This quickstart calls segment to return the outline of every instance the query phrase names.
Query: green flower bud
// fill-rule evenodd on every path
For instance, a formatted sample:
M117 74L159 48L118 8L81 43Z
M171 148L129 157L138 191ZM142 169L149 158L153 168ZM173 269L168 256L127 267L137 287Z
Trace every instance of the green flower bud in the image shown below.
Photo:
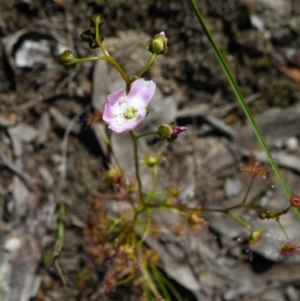
M254 231L253 231L250 236L249 241L250 244L254 245L258 243L264 232L263 230L259 229Z
M100 47L96 44L97 43L92 42L91 42L88 44L91 49L95 49Z
M152 168L159 164L159 156L146 156L145 161L144 161L146 166L150 168Z
M99 26L101 27L103 25L104 21L104 19L102 15L98 14L94 14L90 19L90 26L93 27Z
M77 58L71 51L67 50L61 54L61 55L57 57L57 61L68 71L75 67L77 63Z
M187 127L183 126L177 126L176 123L172 122L168 123L170 124L164 124L158 127L158 133L159 135L161 140L166 140L170 142L171 142L177 139L178 135L179 134L187 129Z
M95 33L93 33L89 30L87 30L83 32L80 35L81 40L85 41L83 42L87 42L89 43L93 41L94 41L95 37Z
M260 212L258 216L260 219L266 219L267 218L267 214L264 212Z
M93 33L89 30L85 30L87 31L82 32L80 36L81 40L88 43L90 48L93 49L99 48L99 47L95 42L95 37L96 39L95 33ZM99 32L99 38L102 44L103 41L103 37Z
M161 140L166 140L170 138L172 133L172 129L170 125L166 124L163 124L158 127L158 133L160 137Z
M168 39L167 39L165 34L163 30L162 32L154 36L148 43L147 48L151 53L159 55L160 54L164 54L166 53L168 49L167 42Z
M171 195L174 197L179 197L180 193L179 189L176 187L172 187L170 190Z

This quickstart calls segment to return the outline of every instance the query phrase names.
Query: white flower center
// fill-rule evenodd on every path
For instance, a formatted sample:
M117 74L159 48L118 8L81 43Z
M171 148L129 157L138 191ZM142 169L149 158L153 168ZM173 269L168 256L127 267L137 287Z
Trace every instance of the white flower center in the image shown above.
M140 105L136 100L133 104L132 102L129 104L126 98L122 98L122 99L119 104L119 113L117 114L117 118L116 120L119 125L121 125L129 121L138 121L140 116L139 117L138 109Z

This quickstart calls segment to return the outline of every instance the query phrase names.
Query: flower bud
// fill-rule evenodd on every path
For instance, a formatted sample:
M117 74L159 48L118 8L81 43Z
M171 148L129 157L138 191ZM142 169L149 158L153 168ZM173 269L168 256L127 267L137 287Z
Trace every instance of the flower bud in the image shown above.
M165 34L163 30L162 32L154 36L148 43L147 48L151 53L159 55L160 54L164 54L166 53L168 49L167 42L168 39L167 39Z
M277 217L275 213L268 210L267 210L263 212L258 213L260 214L257 216L261 219L272 219Z
M264 212L260 212L258 216L260 219L266 219L267 218L267 214Z
M71 51L67 50L61 54L61 55L57 57L57 61L68 71L75 67L77 63L77 58Z
M122 251L129 256L133 255L134 254L134 250L133 246L132 246L129 244L125 244L122 249L123 249Z
M95 42L91 42L88 44L91 49L95 49L100 47L95 43Z
M290 203L292 207L299 208L300 208L300 197L298 196L292 196L290 199Z
M111 167L110 169L103 174L105 180L111 183L117 183L121 181L122 179L122 174L121 170L117 167Z
M241 166L240 170L248 172L254 176L263 176L261 177L266 178L267 173L267 169L266 166L263 165L259 162L255 162L257 163L249 163Z
M159 135L161 140L166 140L171 137L172 131L172 127L167 124L163 124L161 125L160 125L158 129L158 133Z
M205 226L207 223L201 215L201 212L196 211L192 211L187 217L187 221L190 226Z
M253 231L250 236L249 239L249 243L252 245L257 245L260 240L264 232L264 231L260 229L256 229L258 230Z
M87 31L82 32L80 36L81 40L88 43L90 48L93 49L99 48L99 47L95 41L96 37L95 33L93 33L89 30L85 30ZM103 36L100 32L99 34L99 38L102 44L103 40Z
M166 140L170 142L171 142L177 139L178 135L179 134L187 129L187 127L183 126L178 126L173 122L168 123L170 124L164 124L158 127L158 133L159 135L161 140Z
M104 19L102 15L98 14L94 14L90 19L90 26L93 27L99 26L101 27L103 25L104 21Z
M152 168L158 165L159 163L159 156L146 156L145 161L145 165L150 168Z
M179 197L180 193L179 189L176 187L172 187L170 190L171 195L174 197Z
M87 30L83 32L80 35L80 39L84 41L85 42L89 42L94 41L95 37L95 33L92 33L91 30Z

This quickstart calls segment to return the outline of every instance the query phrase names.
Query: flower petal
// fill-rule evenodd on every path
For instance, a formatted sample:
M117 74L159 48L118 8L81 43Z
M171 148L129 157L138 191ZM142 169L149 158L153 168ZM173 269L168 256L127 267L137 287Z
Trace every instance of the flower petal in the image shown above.
M107 96L108 101L107 104L109 104L111 113L115 115L118 115L122 113L127 106L127 96L124 89L122 88Z
M187 130L187 127L185 126L178 126L176 125L172 127L172 133L173 135L177 135L186 130Z
M115 116L116 115L111 112L111 106L107 103L106 103L104 108L103 117L102 117L104 121L108 123L111 120L109 119L113 119Z
M111 94L107 96L108 102L109 104L113 106L114 105L123 97L126 97L126 93L124 88L121 88Z
M144 79L140 78L133 82L131 89L127 97L128 97L128 102L135 101L135 102L139 102L140 105L147 106L153 96L155 91L156 85L153 81L145 81Z

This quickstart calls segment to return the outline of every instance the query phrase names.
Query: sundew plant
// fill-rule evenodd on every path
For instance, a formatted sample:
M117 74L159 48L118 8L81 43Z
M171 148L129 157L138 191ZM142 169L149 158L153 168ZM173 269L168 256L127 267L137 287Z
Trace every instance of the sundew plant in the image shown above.
M141 133L136 131L144 122L151 113L151 103L156 87L155 79L145 80L144 75L152 65L158 55L165 55L168 49L167 28L163 29L152 38L145 47L151 54L141 71L133 75L128 75L105 47L102 28L104 21L103 17L97 13L90 18L91 29L82 32L80 39L89 45L91 49L99 49L103 52L101 56L86 57L78 57L70 51L63 52L58 58L58 62L68 70L75 68L77 64L92 61L105 60L115 68L124 82L124 86L107 96L107 101L101 112L97 112L94 121L104 123L109 131L103 133L104 138L110 148L110 135L127 135L131 137L134 162L135 177L129 179L118 163L112 148L111 151L113 159L107 170L103 173L103 177L111 186L115 187L113 199L125 201L128 205L116 215L109 213L103 206L105 199L101 198L96 200L93 209L97 213L94 219L90 220L84 234L87 242L88 249L95 259L105 257L110 259L112 263L103 280L104 291L110 296L117 288L130 282L134 284L140 291L141 300L183 300L183 298L161 270L161 255L149 247L147 240L149 236L155 237L162 231L159 225L153 222L153 214L159 210L169 211L179 215L183 222L190 226L193 231L198 231L202 228L206 228L208 223L203 216L203 212L220 212L230 217L247 229L249 244L257 244L262 237L263 230L255 228L235 213L235 209L242 208L256 212L258 219L275 219L285 238L285 242L279 247L278 256L289 257L300 254L298 245L293 243L279 218L293 208L299 218L300 197L291 194L244 99L236 82L210 32L195 1L189 0L202 28L235 94L236 98L244 112L260 144L269 160L270 165L282 188L285 193L287 200L286 208L276 213L266 208L252 205L246 201L255 179L266 177L267 170L265 166L258 162L243 165L241 170L250 173L251 177L246 195L236 205L226 208L205 208L200 203L195 206L188 206L182 203L180 197L180 190L174 182L167 191L161 192L156 184L160 167L161 156L154 154L148 154L144 160L140 160L139 147L139 140L152 135L163 143L176 143L176 139L181 139L180 134L189 129L172 121L167 120L156 129ZM141 173L141 164L153 172L153 187L149 192L145 187ZM56 250L55 260L63 247L63 223L60 223L59 232L60 243Z

